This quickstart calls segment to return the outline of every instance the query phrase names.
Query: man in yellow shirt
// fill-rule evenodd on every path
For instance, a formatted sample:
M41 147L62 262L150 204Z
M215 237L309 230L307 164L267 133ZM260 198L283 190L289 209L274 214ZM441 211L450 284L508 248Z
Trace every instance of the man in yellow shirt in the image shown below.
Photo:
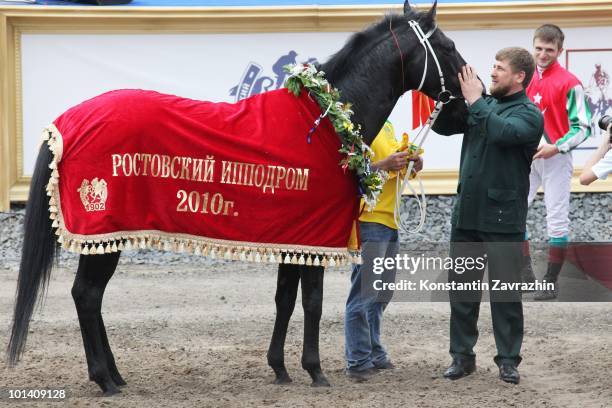
M397 191L396 178L408 165L411 160L415 162L413 172L419 172L424 164L419 156L411 157L409 152L400 150L401 146L396 138L392 124L387 121L371 145L374 155L372 168L390 171L390 177L384 186L378 203L372 211L364 210L359 219L359 227L362 246L363 264L353 266L350 292L347 300L345 314L345 354L347 362L346 374L349 378L359 381L364 381L381 369L389 369L394 368L380 340L380 335L383 312L392 296L392 292L386 291L376 292L372 286L373 281L380 279L384 282L395 282L395 269L386 270L380 274L373 267L374 258L395 257L399 248L397 225L394 216L395 203Z

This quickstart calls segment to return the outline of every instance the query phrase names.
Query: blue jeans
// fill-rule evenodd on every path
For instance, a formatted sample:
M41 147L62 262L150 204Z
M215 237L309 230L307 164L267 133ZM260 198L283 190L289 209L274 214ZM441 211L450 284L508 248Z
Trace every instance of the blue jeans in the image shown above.
M351 277L351 289L346 303L345 318L345 354L348 369L356 371L362 371L385 363L389 360L386 351L381 343L380 336L383 312L392 296L392 291L375 291L372 286L374 281L395 282L395 268L385 271L380 274L375 274L375 258L395 257L398 252L398 231L382 224L367 222L360 222L363 265L354 265Z

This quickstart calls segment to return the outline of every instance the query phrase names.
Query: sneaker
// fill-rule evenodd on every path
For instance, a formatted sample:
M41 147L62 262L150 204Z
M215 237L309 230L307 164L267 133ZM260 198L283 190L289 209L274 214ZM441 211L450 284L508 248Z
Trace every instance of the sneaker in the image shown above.
M348 378L356 382L363 382L367 381L375 375L377 374L377 370L374 368L369 368L364 370L346 369L345 373Z
M537 280L533 271L530 257L525 257L525 262L521 270L521 279L523 283L533 283ZM525 293L529 293L534 291L532 290L526 290L522 292Z
M387 370L394 369L396 368L393 363L389 360L387 360L381 363L374 363L374 368L378 370Z

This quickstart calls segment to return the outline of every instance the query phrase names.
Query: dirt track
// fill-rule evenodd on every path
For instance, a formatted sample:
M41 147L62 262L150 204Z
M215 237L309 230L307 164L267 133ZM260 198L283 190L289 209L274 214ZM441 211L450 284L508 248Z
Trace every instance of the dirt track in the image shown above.
M519 387L501 383L492 359L495 353L488 305L483 304L480 321L481 335L477 348L479 369L473 376L454 382L443 379L440 374L448 363L448 303L392 303L387 310L383 338L398 369L380 374L367 384L352 383L343 375L343 307L348 289L348 270L333 269L326 274L324 309L321 327L321 352L323 368L333 386L326 389L312 389L308 375L300 368L303 315L298 306L288 334L286 362L294 383L288 386L272 386L273 373L267 366L265 357L274 319L275 267L236 263L219 265L205 272L192 267L120 266L107 291L103 308L109 338L119 369L128 383L120 395L104 400L97 385L88 381L82 342L70 293L74 271L56 270L53 275L45 307L32 324L26 354L16 370L0 369L0 388L39 388L66 387L70 396L65 402L47 405L132 407L273 406L311 406L498 407L609 407L612 400L612 307L606 303L529 303L525 305L526 331L521 369L522 381ZM16 281L15 273L0 269L0 327L8 328ZM6 348L7 334L4 329L0 333L0 347ZM0 407L12 403L0 399Z

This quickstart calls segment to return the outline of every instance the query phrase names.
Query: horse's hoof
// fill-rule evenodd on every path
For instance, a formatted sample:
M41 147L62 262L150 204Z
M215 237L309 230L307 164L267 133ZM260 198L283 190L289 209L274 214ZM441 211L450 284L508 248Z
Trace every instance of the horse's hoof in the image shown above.
M103 392L103 397L111 397L113 396L121 393L121 389L120 391L119 388L115 387L114 388L110 388Z
M128 384L126 382L119 374L112 376L113 381L118 387L122 387Z
M311 383L311 387L329 387L331 386L327 379L324 377L318 378L320 379L315 380Z
M280 385L284 385L289 384L293 382L291 378L287 375L283 376L277 376L273 382L273 384Z
M103 393L103 397L110 397L117 394L121 393L120 389L117 386L114 381L113 381L109 379L109 380L103 382L102 384L98 383Z

